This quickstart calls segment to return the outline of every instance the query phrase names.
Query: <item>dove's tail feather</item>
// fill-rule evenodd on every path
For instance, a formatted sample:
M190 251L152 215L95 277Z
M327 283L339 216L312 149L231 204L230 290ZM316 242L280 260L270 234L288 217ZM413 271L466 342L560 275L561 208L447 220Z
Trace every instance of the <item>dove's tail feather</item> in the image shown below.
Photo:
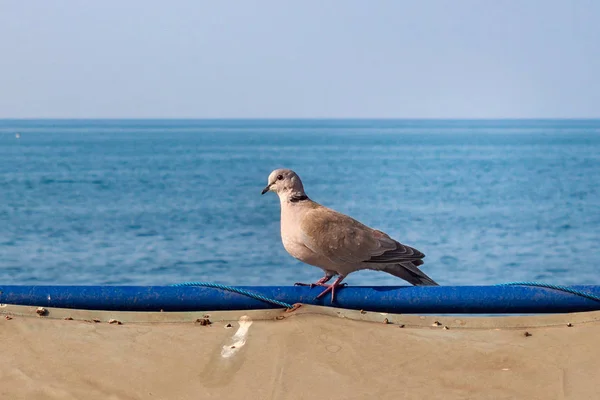
M412 261L408 261L398 264L388 265L381 270L405 280L410 283L416 286L439 286L438 284L418 268L417 265L423 264L423 260L416 260Z

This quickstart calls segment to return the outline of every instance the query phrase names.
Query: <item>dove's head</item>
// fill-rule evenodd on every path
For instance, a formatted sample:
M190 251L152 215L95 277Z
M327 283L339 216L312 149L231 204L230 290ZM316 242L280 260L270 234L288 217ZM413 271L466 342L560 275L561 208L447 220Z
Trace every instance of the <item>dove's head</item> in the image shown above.
M263 189L262 194L264 194L269 191L277 193L282 200L300 196L305 196L303 185L298 175L294 171L287 169L277 169L270 173L268 180L268 185Z

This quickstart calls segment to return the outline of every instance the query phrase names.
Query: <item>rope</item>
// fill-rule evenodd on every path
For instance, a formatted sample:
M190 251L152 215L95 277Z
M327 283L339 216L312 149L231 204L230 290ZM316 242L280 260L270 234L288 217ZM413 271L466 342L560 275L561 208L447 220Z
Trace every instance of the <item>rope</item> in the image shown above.
M177 287L206 287L224 290L247 296L251 298L287 308L293 308L293 305L255 293L244 290L236 287L207 282L197 282L187 282L170 285ZM511 282L498 284L495 286L528 286L548 288L568 293L596 301L600 302L600 296L585 292L565 286L544 283L532 281L519 281L515 282Z
M215 283L205 282L185 282L171 285L171 286L182 287L206 287L219 289L228 291L236 293L247 296L251 298L273 304L290 309L293 308L293 305L255 293L247 291L246 290L230 286Z
M596 301L600 302L600 296L585 292L565 286L544 283L532 281L520 281L516 282L511 282L499 284L496 286L530 286L547 288L565 292Z

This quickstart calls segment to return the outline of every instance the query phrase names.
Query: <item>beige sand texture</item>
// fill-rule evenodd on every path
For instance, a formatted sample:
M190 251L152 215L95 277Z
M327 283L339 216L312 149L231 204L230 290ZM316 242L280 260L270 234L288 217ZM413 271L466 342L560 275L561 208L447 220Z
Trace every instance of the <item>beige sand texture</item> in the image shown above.
M0 399L356 399L600 399L600 312L561 315L488 318L394 315L305 306L291 313L282 310L191 313L126 313L55 309L40 310L43 316L37 315L35 307L1 305L0 313ZM203 319L207 315L211 325L193 321ZM107 322L117 318L122 324Z

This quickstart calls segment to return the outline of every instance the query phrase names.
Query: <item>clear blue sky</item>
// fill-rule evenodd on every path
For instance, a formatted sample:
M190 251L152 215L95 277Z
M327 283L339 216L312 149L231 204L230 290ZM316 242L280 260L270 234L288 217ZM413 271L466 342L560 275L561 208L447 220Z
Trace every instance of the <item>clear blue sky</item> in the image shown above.
M99 118L111 117L272 118L296 117L473 118L553 118L600 117L600 0L556 0L338 1L184 1L118 1L0 0L0 118L50 117Z

